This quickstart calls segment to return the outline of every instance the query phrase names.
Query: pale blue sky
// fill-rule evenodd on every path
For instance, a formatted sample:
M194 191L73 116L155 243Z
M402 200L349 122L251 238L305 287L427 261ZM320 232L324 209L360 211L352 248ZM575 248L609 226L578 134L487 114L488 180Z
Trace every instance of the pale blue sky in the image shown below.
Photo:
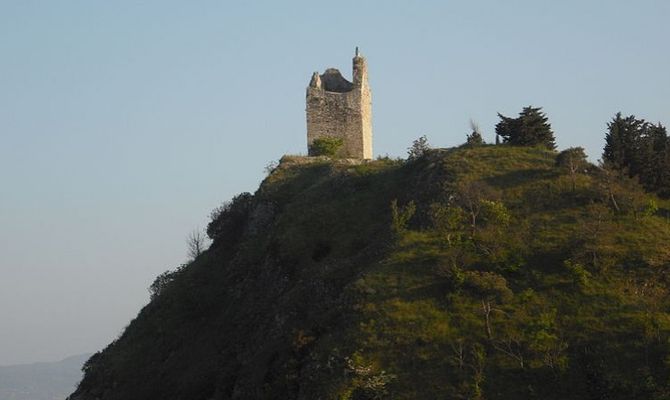
M436 147L463 143L470 117L479 122L487 140L492 140L497 112L514 116L525 105L543 106L553 125L559 147L584 145L593 160L599 159L606 123L618 110L670 125L670 4L667 0L617 1L380 1L302 2L204 1L0 0L0 365L53 359L99 349L115 337L148 299L147 286L161 272L185 261L185 237L192 228L206 226L209 211L238 192L256 190L266 164L286 153L305 152L304 94L311 72L337 66L349 77L354 47L359 46L368 60L373 98L375 155L404 156L411 141L424 133Z

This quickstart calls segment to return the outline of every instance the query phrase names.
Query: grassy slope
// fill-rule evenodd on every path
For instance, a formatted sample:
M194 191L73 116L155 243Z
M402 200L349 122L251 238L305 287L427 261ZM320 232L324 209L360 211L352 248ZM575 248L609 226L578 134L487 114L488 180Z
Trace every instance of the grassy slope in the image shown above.
M554 166L555 153L540 149L490 146L435 151L412 163L381 160L358 166L323 162L303 165L286 161L261 185L253 200L254 207L245 223L245 234L217 238L212 248L183 270L138 316L116 342L90 360L84 380L72 399L291 399L544 398L667 398L670 320L667 307L670 227L667 218L667 204L657 199L658 212L648 206L651 196L642 194L634 183L617 181L593 169L574 178ZM396 198L401 208L413 200L417 210L406 226L392 224L390 204ZM474 228L468 211L478 209ZM437 219L435 209L450 218Z

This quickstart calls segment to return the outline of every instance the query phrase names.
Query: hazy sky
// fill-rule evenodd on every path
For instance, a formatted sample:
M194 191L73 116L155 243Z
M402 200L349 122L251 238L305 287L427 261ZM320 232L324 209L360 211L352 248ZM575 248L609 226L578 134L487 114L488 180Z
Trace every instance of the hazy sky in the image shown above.
M492 140L497 112L515 116L526 105L543 106L553 126L559 147L584 146L593 160L599 159L606 123L618 110L670 125L670 3L666 0L425 1L421 2L371 1L305 2L204 1L0 0L0 365L62 358L68 355L98 350L115 338L148 300L147 288L156 275L185 261L185 238L192 229L207 225L209 211L239 192L256 190L266 164L286 153L305 152L305 89L313 71L337 66L349 78L354 47L359 45L368 62L373 98L374 154L404 156L412 140L425 133L434 146L451 146L464 142L470 117L479 122L487 140Z

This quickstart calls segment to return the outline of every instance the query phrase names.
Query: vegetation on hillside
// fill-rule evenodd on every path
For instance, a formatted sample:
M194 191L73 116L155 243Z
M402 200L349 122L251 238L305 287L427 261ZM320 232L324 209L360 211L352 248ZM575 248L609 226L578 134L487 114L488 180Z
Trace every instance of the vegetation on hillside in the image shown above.
M670 197L670 139L667 134L667 130L661 123L653 124L633 116L624 117L618 112L608 125L608 130L605 138L606 142L603 154L603 161L610 167L632 178L637 178L647 190L654 191L665 197Z
M498 112L498 115L501 120L496 126L496 135L503 138L504 143L520 146L544 146L550 149L555 149L555 143L554 135L547 117L541 108L529 107L524 107L517 118L506 117Z
M643 191L635 180L587 163L580 148L558 154L545 142L529 147L478 145L449 149L430 149L425 140L416 143L409 161L382 159L358 165L320 159L285 158L254 194L242 194L216 211L207 231L214 244L187 266L166 275L156 285L153 298L117 340L86 362L84 380L71 399L351 399L670 399L670 293L669 202Z
M344 142L342 138L331 136L326 136L314 139L312 143L309 147L309 154L312 156L324 156L333 157L337 156L340 152L343 146Z

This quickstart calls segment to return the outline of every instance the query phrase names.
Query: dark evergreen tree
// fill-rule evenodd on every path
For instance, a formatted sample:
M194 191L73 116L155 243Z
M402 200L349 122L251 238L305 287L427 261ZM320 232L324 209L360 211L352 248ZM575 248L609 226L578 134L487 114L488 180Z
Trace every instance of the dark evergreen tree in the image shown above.
M632 178L637 178L642 185L648 190L655 191L664 196L670 196L670 141L665 127L659 123L655 125L631 115L624 118L619 111L608 125L608 130L605 138L606 142L603 153L603 161L609 166Z
M635 175L639 166L638 153L640 143L640 139L645 124L644 120L637 120L633 114L624 118L619 111L608 125L608 131L605 138L606 143L603 154L603 160L614 168L620 170L627 170L630 174Z
M542 112L540 107L537 108L530 106L524 108L517 118L506 117L498 112L498 116L502 119L496 126L496 134L503 138L504 143L522 146L533 146L542 145L555 150L555 139L552 130L545 113Z
M651 124L645 124L641 141L639 158L640 168L639 172L640 180L645 187L650 190L655 190L666 193L670 190L670 174L668 160L668 138L666 128L659 123L655 125Z

